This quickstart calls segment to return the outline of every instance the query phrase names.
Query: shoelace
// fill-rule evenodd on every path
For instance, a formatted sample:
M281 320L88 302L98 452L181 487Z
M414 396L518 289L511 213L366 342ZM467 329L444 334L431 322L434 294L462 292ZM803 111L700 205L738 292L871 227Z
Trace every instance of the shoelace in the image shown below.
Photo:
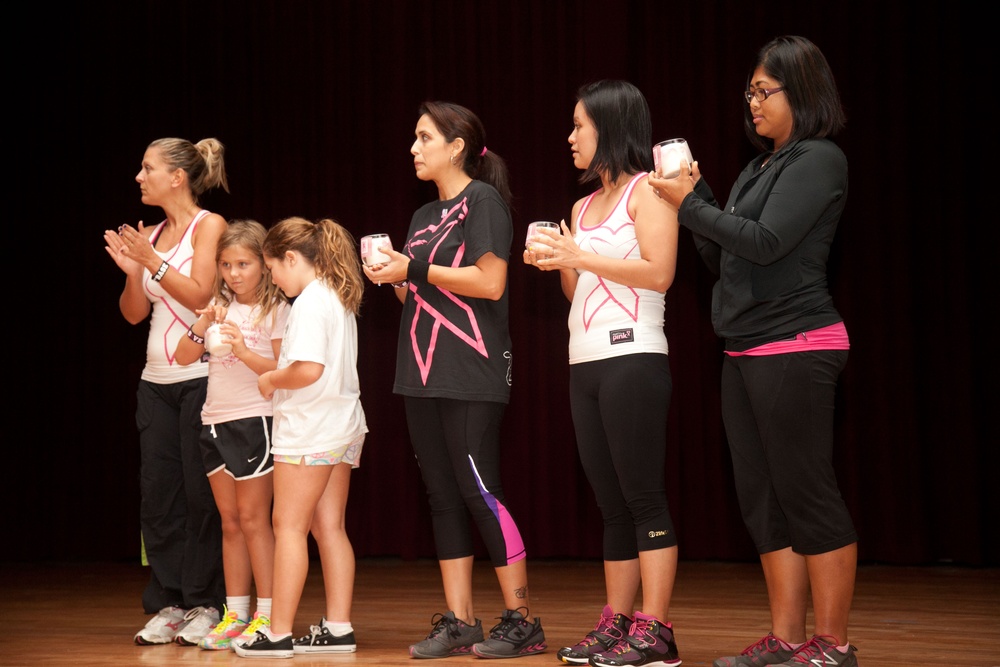
M613 614L610 616L601 616L601 620L598 621L596 626L594 626L594 632L605 632L615 624L615 618Z
M505 613L500 619L500 623L491 630L491 638L500 639L504 639L514 630L519 627L528 625L526 620L520 620L514 619L509 613Z
M604 645L601 636L611 639L620 638L621 634L614 625L615 615L609 616L602 616L592 632L591 632L577 645L586 648L600 644Z
M230 612L226 611L223 617L218 624L217 624L212 632L214 634L222 634L232 626L239 621L237 612Z
M252 620L242 634L253 636L262 626L269 625L269 620L267 616L263 615L259 615Z
M749 645L742 651L740 655L751 655L775 652L768 646L768 641L774 637L770 633L756 642ZM776 644L778 639L774 638Z
M609 616L611 617L603 616L595 627L594 632L599 633L607 634L609 630L614 629L614 616Z
M324 628L320 626L314 625L310 625L310 642L314 641L317 637L322 636Z
M651 627L655 621L649 620L641 620L637 619L633 623L628 635L615 645L612 650L621 655L629 651L633 647L640 648L652 644L643 638L643 636L649 636Z
M433 629L427 638L435 638L443 632L447 632L450 637L456 637L460 635L457 619L453 619L442 614L438 613L432 617L432 621Z
M201 616L205 616L206 620L211 618L208 608L199 606L191 609L185 616L185 620L189 621L193 621Z
M792 658L792 662L804 664L816 664L811 660L831 649L835 650L836 644L836 639L828 636L814 636L797 650Z

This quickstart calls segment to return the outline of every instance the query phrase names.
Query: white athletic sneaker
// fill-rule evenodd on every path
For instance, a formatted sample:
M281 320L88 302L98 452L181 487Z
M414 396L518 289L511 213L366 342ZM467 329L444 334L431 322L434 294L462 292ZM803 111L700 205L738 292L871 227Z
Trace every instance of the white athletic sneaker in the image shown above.
M154 616L146 624L134 637L134 642L139 645L148 645L165 644L174 641L177 632L185 623L185 611L177 606L163 608Z
M186 646L197 646L201 640L211 632L220 621L219 611L212 607L199 607L190 610L183 619L187 622L176 634L175 639L176 643Z

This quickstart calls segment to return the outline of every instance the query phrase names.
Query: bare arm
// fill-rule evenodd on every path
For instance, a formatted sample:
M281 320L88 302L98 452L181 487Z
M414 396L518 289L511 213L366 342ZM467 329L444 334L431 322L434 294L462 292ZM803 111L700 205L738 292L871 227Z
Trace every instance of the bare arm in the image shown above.
M427 279L430 284L447 290L457 295L494 300L500 299L505 291L507 276L507 262L489 251L478 259L473 266L453 267L430 264ZM399 283L406 280L410 259L407 255L386 248L382 250L392 259L385 264L364 268L365 274L373 281L381 284L392 283ZM396 293L401 302L405 300L406 288L396 288Z
M659 202L650 188L635 187L629 205L629 212L635 220L635 231L640 253L639 259L617 259L582 250L569 235L558 236L543 229L542 234L550 235L555 252L551 259L539 259L538 265L563 270L563 289L566 294L568 287L566 269L585 270L620 284L664 293L671 285L675 275L678 234L679 227L676 212Z
M226 221L218 214L209 214L199 222L192 238L193 252L190 276L183 275L174 268L168 269L161 279L160 284L167 293L186 308L193 311L204 307L211 298L217 274L215 258L218 239L226 228ZM121 252L139 266L139 277L141 281L141 269L145 268L155 275L163 261L153 248L149 239L152 228L145 228L140 221L138 230L126 225L119 232L125 244Z
M191 325L190 331L196 336L202 340L201 344L196 342L186 334L180 337L175 353L175 359L181 365L188 365L200 359L205 352L205 347L204 340L206 331L211 322L211 318L203 314L195 323Z
M266 398L272 398L275 389L299 389L313 384L323 375L324 365L318 362L304 361L295 361L284 368L266 372L258 377L258 387L262 395Z
M266 372L275 370L277 367L277 361L280 350L281 339L272 339L271 342L273 353L273 358L266 358L254 352L247 347L241 334L237 342L234 336L233 345L233 354L249 368L259 376ZM238 332L238 328L230 322L226 322L223 326L222 331L226 335L230 334L231 329L236 329ZM231 324L231 328L225 326Z
M501 298L505 290L507 277L507 262L499 258L491 252L487 252L478 259L474 265L462 267L449 267L431 264L428 274L428 282L456 294L469 297L496 300Z

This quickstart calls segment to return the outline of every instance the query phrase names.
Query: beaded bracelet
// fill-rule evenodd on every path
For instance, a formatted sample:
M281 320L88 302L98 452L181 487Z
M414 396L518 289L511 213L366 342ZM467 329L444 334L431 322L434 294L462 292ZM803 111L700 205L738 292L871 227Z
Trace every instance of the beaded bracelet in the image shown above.
M204 337L199 336L193 332L193 324L188 330L186 336L191 340L197 344L204 345L205 341Z
M152 276L152 280L158 282L160 281L167 271L169 267L169 265L165 260L160 266L157 272Z
M392 287L397 288L402 288L407 287L409 283L406 279L401 282L395 283L391 283Z

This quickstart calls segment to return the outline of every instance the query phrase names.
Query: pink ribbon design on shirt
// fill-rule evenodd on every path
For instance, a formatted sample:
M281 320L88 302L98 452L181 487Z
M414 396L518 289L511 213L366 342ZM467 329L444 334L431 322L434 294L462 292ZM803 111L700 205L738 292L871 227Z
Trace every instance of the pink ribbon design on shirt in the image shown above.
M416 304L416 309L410 331L412 348L421 374L422 381L425 385L431 368L438 337L443 327L484 357L489 357L478 324L470 306L448 290L435 286L427 287L438 290L456 309L448 315L435 308L420 295L415 284L411 283L409 288ZM427 260L433 264L437 250L455 228L463 222L468 212L467 197L453 207L442 211L441 223L416 232L408 245L409 249L418 245L434 244ZM424 316L432 318L433 324L426 352L421 351L416 329ZM464 256L465 244L461 244L450 265L457 268ZM459 214L452 220L448 220L457 210Z

